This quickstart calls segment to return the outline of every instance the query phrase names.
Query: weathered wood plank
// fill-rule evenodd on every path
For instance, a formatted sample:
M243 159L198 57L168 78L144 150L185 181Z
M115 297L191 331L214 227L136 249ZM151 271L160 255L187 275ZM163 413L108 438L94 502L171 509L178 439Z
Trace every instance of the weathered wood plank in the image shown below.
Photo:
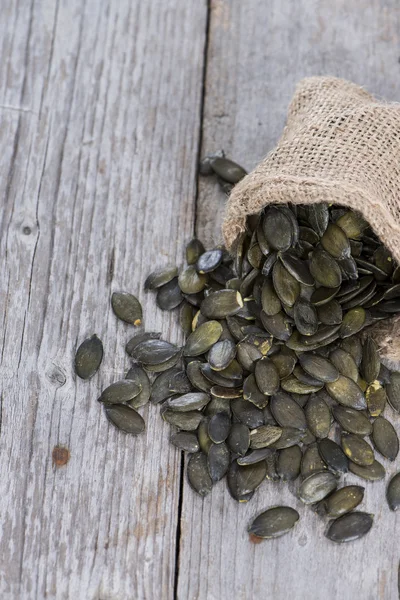
M364 85L372 92L392 100L400 100L398 52L399 8L394 0L357 0L353 2L319 0L290 2L251 0L212 0L211 20L203 130L203 154L223 147L227 153L250 169L273 147L283 127L287 107L297 81L305 75L327 74L345 77ZM375 513L375 525L369 536L355 543L338 547L324 539L325 523L295 499L295 485L289 491L286 485L266 482L248 505L238 505L229 495L224 483L219 483L211 495L203 501L192 492L185 480L183 502L178 597L182 599L211 600L263 598L273 599L318 600L322 598L349 600L354 598L394 600L397 596L398 545L394 534L400 523L399 518L385 507L384 482L367 485L363 509ZM245 530L251 518L265 508L281 502L299 509L301 520L293 534L255 546L249 540ZM210 179L201 179L197 216L197 234L209 244L220 241L223 195ZM390 473L396 467L383 460ZM356 481L355 477L347 476L346 482Z
M122 289L138 292L144 306L145 324L179 341L176 317L161 316L152 298L140 292L144 278L153 266L182 258L184 242L192 235L194 219L195 163L198 141L206 15L205 2L147 2L120 0L55 2L5 1L0 24L0 174L0 243L2 262L0 271L1 323L1 375L0 496L0 597L5 598L141 598L173 598L180 455L168 446L168 431L152 406L142 412L150 417L146 434L136 439L122 434L108 424L96 400L102 387L122 376L127 366L123 345L134 329L117 321L109 306L111 291ZM90 383L75 380L72 367L75 345L95 331L105 343L105 359L99 374ZM57 444L67 446L72 454L68 465L57 468L52 464L52 448Z

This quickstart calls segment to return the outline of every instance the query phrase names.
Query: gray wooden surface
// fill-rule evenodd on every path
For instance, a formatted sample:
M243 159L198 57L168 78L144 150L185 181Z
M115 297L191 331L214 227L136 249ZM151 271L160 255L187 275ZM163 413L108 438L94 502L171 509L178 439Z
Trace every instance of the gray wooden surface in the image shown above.
M306 75L327 74L350 78L382 97L400 101L400 8L396 0L210 0L163 0L143 2L139 0L3 0L0 13L0 253L1 342L0 483L0 599L67 598L97 600L143 599L244 600L397 599L398 517L384 506L384 482L367 485L364 509L375 513L375 527L365 539L344 547L334 546L323 537L324 523L296 501L293 488L266 482L249 505L236 505L221 482L204 501L193 494L181 472L181 455L168 445L169 431L153 407L146 408L147 433L135 439L110 427L95 400L101 388L122 375L128 364L122 348L132 329L117 321L108 307L111 292L120 288L137 292L143 302L146 329L159 330L174 342L181 339L175 315L160 314L152 297L140 292L146 274L154 265L183 260L184 244L195 232L209 244L218 241L224 199L213 181L196 179L197 153L221 148L250 169L273 147L283 126L286 108L297 80ZM279 540L255 545L248 540L245 527L253 514L280 501L299 508L301 521L293 533ZM106 354L100 373L90 382L76 381L71 367L76 344L94 331L104 340ZM68 447L71 457L65 466L56 466L51 459L54 446Z

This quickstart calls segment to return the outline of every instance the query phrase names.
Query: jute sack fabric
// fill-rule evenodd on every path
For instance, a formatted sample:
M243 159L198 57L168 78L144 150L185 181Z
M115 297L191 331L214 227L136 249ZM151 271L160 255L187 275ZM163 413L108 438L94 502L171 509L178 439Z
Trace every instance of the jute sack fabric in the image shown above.
M313 77L302 80L298 85L288 110L287 122L278 144L256 168L233 189L227 204L223 233L227 247L231 248L236 238L245 228L247 215L255 214L271 203L283 203L308 204L324 202L347 206L361 213L400 264L400 104L380 102L359 86L341 79L330 77ZM400 361L400 317L378 323L373 331L384 356L393 361Z

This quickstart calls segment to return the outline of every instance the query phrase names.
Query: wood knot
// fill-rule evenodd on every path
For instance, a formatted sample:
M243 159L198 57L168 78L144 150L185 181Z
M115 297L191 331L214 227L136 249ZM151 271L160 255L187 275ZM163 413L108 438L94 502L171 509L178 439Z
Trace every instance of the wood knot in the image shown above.
M52 457L53 463L56 467L60 467L66 465L68 462L70 458L70 452L68 448L60 446L56 446L53 448Z

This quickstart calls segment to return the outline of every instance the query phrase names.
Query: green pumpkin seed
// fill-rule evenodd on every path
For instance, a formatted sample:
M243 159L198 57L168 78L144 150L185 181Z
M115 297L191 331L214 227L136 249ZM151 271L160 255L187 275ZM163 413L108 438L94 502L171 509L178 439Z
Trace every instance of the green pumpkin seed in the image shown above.
M400 473L396 473L391 479L387 488L386 495L387 501L389 508L393 511L397 511L400 507Z
M140 303L136 297L126 292L114 292L111 299L111 303L114 314L121 320L130 324L137 326L141 325L142 319L142 308Z
M318 450L322 459L326 464L330 470L336 473L347 473L349 467L348 460L341 447L332 440L328 438L325 438L318 441Z
M231 420L229 416L225 413L217 413L211 417L210 421L208 425L208 434L211 440L216 444L218 444L225 441L229 434L231 424Z
M359 377L358 369L356 364L352 356L347 352L341 348L337 348L337 349L330 353L329 358L332 363L336 368L340 374L357 382Z
M332 288L321 286L314 291L310 299L311 303L317 306L321 306L331 301L336 295L340 289L340 287Z
M276 252L271 252L271 253L266 259L262 268L261 272L264 277L268 277L270 274L275 263L276 263L278 256Z
M375 459L371 465L365 466L358 465L350 461L349 467L351 472L359 477L369 481L376 481L380 480L384 478L386 474L384 467Z
M186 261L188 265L192 265L196 263L198 259L205 251L205 249L201 241L195 238L187 244L186 249Z
M343 315L342 308L340 304L337 300L333 299L327 303L317 307L317 311L318 319L322 324L329 325L338 325L342 323Z
M212 441L208 434L208 425L211 417L205 416L201 421L198 427L197 432L197 436L200 448L203 453L207 455L210 448L213 442Z
M386 289L383 294L383 299L387 300L400 297L400 284L398 283Z
M355 382L347 377L340 375L338 380L334 382L326 384L326 388L330 396L340 404L344 406L352 408L356 410L363 410L367 408L366 398L361 390Z
M195 433L183 431L178 432L173 434L170 438L170 442L174 445L179 449L186 452L191 453L196 453L200 451L200 446L197 437Z
M203 274L198 272L193 265L186 268L179 276L178 280L179 286L182 292L189 295L198 293L202 291L205 287L207 283L207 276Z
M228 366L232 361L235 357L236 353L236 346L232 341L228 340L223 340L215 343L211 348L208 355L208 361L212 369L220 371L228 367Z
M213 319L225 318L225 317L233 315L243 308L243 301L240 293L233 290L220 290L210 295L204 299L201 305L201 313L208 318Z
M213 483L208 470L208 464L207 457L201 453L196 453L191 456L188 462L187 473L189 483L193 490L203 497L207 495L211 491Z
M242 341L237 346L237 359L241 366L246 370L250 372L254 372L256 360L257 361L262 358L263 355L260 351L255 345L245 341Z
M210 396L203 392L190 392L181 396L176 396L172 398L168 399L165 405L176 412L186 412L194 410L201 410L207 405L210 400Z
M221 443L217 444L212 444L208 452L207 458L208 464L208 468L210 476L213 482L214 483L220 480L224 477L228 470L230 463L230 453L228 448L225 443Z
M277 466L277 471L280 477L284 481L293 481L299 476L300 472L302 453L300 447L297 445L295 445L290 447L280 450L278 455Z
M128 402L131 407L136 409L140 407L145 405L150 400L151 390L151 385L148 376L144 370L138 365L132 365L126 376L126 379L132 380L139 386L141 390L137 396L130 400Z
M299 333L306 336L312 336L317 332L318 328L318 317L317 312L313 304L312 305L309 301L302 298L298 298L294 306L294 312L293 316L296 327Z
M199 361L191 361L186 368L187 375L189 380L193 387L201 391L205 392L209 392L213 386L213 384L207 380L204 376L201 371L201 365L204 364Z
M324 438L328 436L331 425L331 415L329 407L326 403L323 398L317 395L312 395L306 405L305 412L308 428L315 437L320 438Z
M391 423L386 419L382 417L378 417L373 423L372 440L377 451L386 458L392 461L394 461L398 454L399 450L399 442L397 434Z
M131 352L132 358L146 366L160 365L180 355L180 349L175 345L165 341L157 339L150 339L140 342Z
M308 286L314 286L314 279L311 274L307 265L303 260L299 259L294 252L290 250L279 255L281 261L286 269L290 274L293 277L301 284Z
M353 541L362 537L368 533L372 526L373 522L373 515L362 512L351 512L345 514L332 522L331 523L325 535L330 540L337 543L341 543Z
M369 413L373 417L378 417L383 411L386 405L386 392L384 388L380 385L378 381L374 381L366 390L365 394Z
M374 280L364 291L360 292L350 301L342 302L343 309L348 310L358 306L364 306L375 297L376 289L376 283ZM375 305L375 299L374 302Z
M268 405L269 398L262 393L256 383L255 375L252 373L244 380L243 391L243 398L248 401L252 403L259 408L262 409Z
M366 416L361 412L348 407L338 406L333 408L333 414L335 419L346 432L363 436L370 435L372 432L372 425Z
M361 363L363 350L362 345L360 339L354 337L350 337L342 340L340 345L342 349L348 352L353 358L358 368Z
M306 372L302 368L299 364L297 364L293 371L293 375L301 382L312 386L322 387L323 383L322 381L318 379L313 377Z
M319 249L315 249L311 254L310 269L311 274L320 285L329 288L335 288L341 285L342 279L342 275L338 264L332 256L323 250Z
M331 518L337 518L351 511L359 505L363 501L365 488L357 485L348 485L333 492L329 497L322 501L325 515Z
M270 401L270 408L273 416L277 422L282 427L289 427L305 431L307 427L307 421L303 409L287 394L280 392L277 394L273 395Z
M233 161L224 157L217 157L213 156L209 162L211 167L215 174L225 181L229 183L236 184L247 175L247 172L239 165Z
M163 310L172 310L181 304L183 297L180 288L178 284L178 278L174 278L173 280L159 288L157 293L156 300L158 306Z
M309 243L311 245L316 245L319 241L319 236L315 230L309 227L301 226L299 228L299 237L301 241L305 241Z
M279 299L270 280L265 280L262 287L261 300L262 308L265 314L269 316L274 316L280 312L282 307Z
M242 423L233 423L230 430L227 440L228 446L232 452L240 456L244 456L249 449L250 441L250 432L248 427Z
M176 355L162 363L156 364L144 364L143 362L143 367L148 371L154 373L159 373L168 370L176 365L180 359L181 355L181 351L179 350Z
M269 396L275 393L279 388L279 375L277 370L273 362L267 357L263 357L256 363L255 370L255 379L258 387L261 392L265 395Z
M277 450L281 450L290 447L303 441L307 435L307 431L302 430L291 427L283 427L281 436L277 441L273 443L273 448Z
M293 371L296 364L296 356L293 351L283 345L278 353L270 356L271 361L273 362L278 372L279 378L282 379L288 377Z
M205 414L211 417L219 413L226 413L231 419L231 413L230 400L225 398L219 398L213 397L207 405L205 409Z
M163 372L157 376L153 383L151 390L151 402L155 404L161 403L174 394L175 392L171 390L170 386L173 375L180 372L180 368L174 368Z
M317 385L313 384L305 383L298 380L294 375L291 375L285 379L281 380L281 386L283 390L290 393L305 394L313 393L318 391L324 386L323 382Z
M105 412L107 419L115 425L120 430L130 434L137 435L144 431L145 427L145 422L139 413L132 408L126 405L119 405L111 405L105 406Z
M337 225L344 231L348 238L352 239L357 240L361 237L363 232L368 226L367 222L363 218L360 214L353 211L348 211L336 221L336 225Z
M305 504L313 504L322 500L337 488L337 479L330 471L320 471L313 474L304 479L299 488L299 499Z
M242 297L246 297L250 295L258 278L259 274L258 269L252 269L241 282L240 286L239 291Z
M325 251L326 251L332 256L337 259L342 259L350 256L350 245L349 240L344 231L338 226L336 224L330 223L321 238L321 244Z
M364 439L353 434L344 433L342 436L342 448L347 457L353 462L361 466L369 466L375 461L373 450Z
M154 290L161 287L165 285L171 281L178 276L178 271L177 267L168 266L161 269L154 271L149 275L145 281L144 286L144 290Z
M365 341L363 347L363 352L361 364L360 368L362 377L364 378L366 382L370 384L374 382L377 378L379 374L380 366L380 360L379 353L377 345L373 339L369 335Z
M75 356L75 372L80 378L86 380L91 378L98 370L102 361L103 355L103 346L101 341L95 333L93 336L84 340L79 347Z
M387 274L377 266L370 262L361 258L356 258L355 260L358 267L359 272L371 273L377 281L383 281L387 278Z
M211 272L218 268L221 263L223 255L222 251L220 249L216 249L210 251L204 252L198 259L196 263L196 268L199 273L203 274Z
M143 333L139 333L134 335L126 344L125 349L128 355L132 356L132 353L136 347L142 342L152 339L158 339L161 337L161 333L157 332L145 332Z
M318 345L329 340L336 334L337 334L340 328L340 325L336 325L332 326L321 326L315 334L310 336L303 336L300 338L304 343L305 345L310 347L316 344Z
M228 472L228 483L229 489L234 498L240 502L243 497L255 491L265 479L267 471L267 467L265 461L260 461L260 462L250 465L243 466L236 463L232 463L236 466Z
M263 221L263 230L265 238L268 244L272 249L277 250L284 251L289 249L292 243L293 237L293 230L291 221L285 213L278 208L274 207L269 207L266 212Z
M322 471L327 471L327 466L323 461L319 453L318 448L316 442L307 447L303 455L301 463L301 474L303 478L306 478L312 474Z
M260 514L252 522L248 530L250 534L260 538L271 539L279 537L289 532L295 525L299 518L298 512L292 508L285 506L280 506L278 507L274 507Z
M262 310L261 315L262 323L266 330L274 337L279 340L286 341L291 337L292 330L290 322L284 312L280 312L276 315L270 316L266 315Z
M283 265L279 260L273 267L273 283L275 291L280 301L287 306L293 306L300 294L300 284L289 272Z
M280 427L276 427L269 425L263 425L259 427L250 431L250 449L256 449L268 447L275 443L282 435L282 430Z
M126 380L122 380L112 384L106 388L98 399L98 401L107 404L119 404L127 402L131 400L140 394L141 390L141 385L134 381Z
M175 426L184 431L192 431L196 430L200 423L202 419L202 414L197 411L181 412L177 412L170 409L166 409L162 414L163 419L170 424Z
M391 406L396 412L400 413L400 372L392 372L390 376L390 383L386 387L386 389L388 400Z
M329 214L328 205L324 203L319 203L317 204L313 204L305 207L306 211L307 219L311 226L320 237L323 235L328 225L329 219Z
M333 382L337 381L339 377L339 373L336 368L332 363L332 362L317 354L305 353L299 356L299 360L301 367L311 376L325 382Z
M255 450L250 450L245 456L237 458L237 463L242 466L249 465L266 460L269 455L275 455L275 450L268 448L263 448Z
M226 400L230 400L242 397L242 391L238 388L228 388L216 385L210 389L212 397L223 399Z
M233 413L238 420L247 426L252 429L262 426L264 423L264 419L263 412L252 403L243 399L239 398L231 401L231 406Z
M205 176L209 176L215 174L211 166L211 160L217 157L225 157L225 153L222 148L214 153L209 154L202 158L199 163L199 173Z
M213 320L202 324L188 337L183 352L184 356L198 356L208 351L220 338L222 331L222 325L217 321Z

